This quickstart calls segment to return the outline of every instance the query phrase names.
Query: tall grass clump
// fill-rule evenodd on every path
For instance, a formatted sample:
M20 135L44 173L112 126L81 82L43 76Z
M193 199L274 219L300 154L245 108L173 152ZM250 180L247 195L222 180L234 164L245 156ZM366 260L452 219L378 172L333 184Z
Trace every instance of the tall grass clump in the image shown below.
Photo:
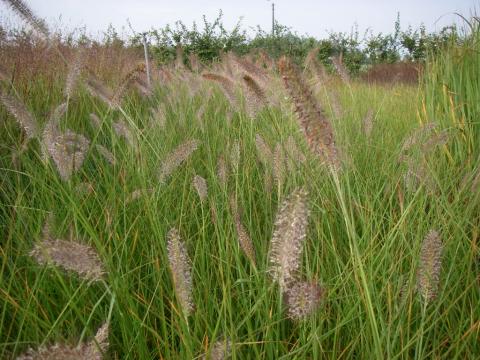
M443 127L453 129L457 134L452 156L458 161L472 161L477 159L480 154L478 150L480 146L480 83L478 72L480 65L480 23L477 16L463 26L465 34L461 37L453 37L439 54L431 55L430 60L427 64L423 83L425 90L424 111L425 115L441 123Z

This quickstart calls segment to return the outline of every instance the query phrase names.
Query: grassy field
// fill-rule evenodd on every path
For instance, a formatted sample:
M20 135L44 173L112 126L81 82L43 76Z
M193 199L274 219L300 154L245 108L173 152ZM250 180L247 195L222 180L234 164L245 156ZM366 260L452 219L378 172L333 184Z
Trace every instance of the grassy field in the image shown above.
M342 170L330 169L308 145L277 71L268 73L268 90L262 106L247 96L240 99L255 110L253 114L225 96L221 86L191 70L166 68L173 78L157 77L150 97L129 90L118 106L110 107L87 91L87 80L79 81L75 91L66 99L64 76L53 81L37 78L21 84L2 79L2 92L24 103L38 123L39 135L29 138L7 107L1 107L0 156L0 358L15 358L30 348L46 347L59 342L74 346L91 340L102 324L108 324L108 346L101 347L104 358L123 359L211 359L350 359L472 359L480 357L479 223L479 187L480 105L478 35L474 35L462 46L449 48L427 65L426 76L417 88L396 83L380 86L354 81L344 83L334 75L320 80L307 71L304 82L313 85L316 100L333 127ZM300 320L290 318L286 291L271 277L271 242L279 209L299 187L308 192L303 202L309 209L305 238L302 243L296 279L315 283L319 291L309 314ZM43 252L31 253L46 237L90 245L106 274L96 278L87 257L84 273L41 262ZM70 176L61 177L51 151L45 151L45 126L56 121L58 134L71 130L88 138L84 163ZM294 219L280 230L292 237L298 236ZM82 248L71 247L69 262L82 261ZM195 175L206 179L207 194L194 186ZM442 244L424 241L431 230L436 230ZM172 241L171 228L176 228L183 242ZM62 145L65 152L80 146L73 142ZM422 297L426 281L434 293ZM116 159L103 157L101 145ZM253 249L242 251L250 237ZM176 168L172 165L184 155L185 161ZM97 114L100 124L91 121L90 114ZM217 67L203 72L228 72ZM66 111L53 111L64 102ZM173 169L167 177L166 163ZM176 154L171 152L188 141ZM263 138L270 151L260 145Z

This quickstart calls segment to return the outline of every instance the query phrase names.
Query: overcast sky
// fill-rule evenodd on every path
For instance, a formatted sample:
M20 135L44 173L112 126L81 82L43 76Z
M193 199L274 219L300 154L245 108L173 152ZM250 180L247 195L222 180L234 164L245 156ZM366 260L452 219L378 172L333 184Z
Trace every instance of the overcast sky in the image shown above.
M123 26L128 33L127 19L129 19L134 29L140 31L161 27L179 20L190 26L193 21L201 22L202 15L206 15L208 20L214 20L220 8L224 14L224 23L229 30L243 17L242 23L245 29L259 25L266 30L271 29L271 2L264 0L221 1L217 0L60 0L25 0L39 17L46 19L48 23L70 29L86 26L88 34L97 35L111 23L120 31ZM326 1L304 0L275 0L276 18L280 24L286 25L301 34L307 34L317 37L325 37L330 30L336 31L349 32L353 24L357 23L361 34L369 27L374 32L391 32L398 12L400 12L402 29L411 24L414 28L423 23L431 30L439 29L443 26L460 20L453 13L458 12L468 17L475 8L480 14L480 0L416 0L390 1L370 0ZM0 0L0 12L2 21L16 19L3 0Z

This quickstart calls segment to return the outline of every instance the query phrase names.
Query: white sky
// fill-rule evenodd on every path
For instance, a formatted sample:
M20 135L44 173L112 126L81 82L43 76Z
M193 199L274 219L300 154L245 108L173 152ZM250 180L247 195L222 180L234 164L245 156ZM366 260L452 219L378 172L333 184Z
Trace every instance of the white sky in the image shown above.
M209 21L214 20L220 8L224 12L224 23L229 31L243 16L242 25L246 29L259 25L265 30L271 30L271 3L266 0L243 0L237 1L203 0L204 1L182 0L169 1L163 0L25 0L39 17L44 18L51 25L69 29L86 26L88 33L95 36L112 24L121 33L124 26L128 34L127 19L129 19L134 29L139 32L172 24L177 20L181 20L189 27L194 20L200 25L204 13ZM328 30L349 32L354 24L358 24L360 35L369 27L374 32L391 32L398 12L400 13L403 30L409 25L416 27L423 22L429 30L435 30L453 22L459 23L459 18L452 13L458 12L468 17L476 9L480 13L480 0L406 0L400 1L360 0L330 1L298 0L274 0L276 9L276 18L280 24L289 26L300 34L307 34L320 38L325 37ZM0 18L4 21L8 19L17 20L4 1L0 0Z

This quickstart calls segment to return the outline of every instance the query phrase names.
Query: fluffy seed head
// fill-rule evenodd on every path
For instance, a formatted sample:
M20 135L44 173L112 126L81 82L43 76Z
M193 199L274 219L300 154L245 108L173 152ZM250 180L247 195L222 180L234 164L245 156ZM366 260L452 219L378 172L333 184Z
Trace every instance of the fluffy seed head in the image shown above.
M50 37L49 36L49 31L47 26L43 19L37 17L26 3L25 1L21 0L6 0L7 4L26 22L35 29L35 30L46 38Z
M202 360L204 359L217 360L224 360L230 357L231 350L231 346L232 346L231 342L228 338L224 338L226 339L219 340L214 343L210 352L210 356L208 358L206 353L201 358Z
M444 130L434 134L431 134L429 138L421 145L421 151L424 155L430 152L438 146L444 145L448 143L450 136L450 134L448 130Z
M90 145L89 139L68 129L65 133L61 133L58 126L61 118L66 110L66 102L56 108L46 125L43 131L42 138L42 148L46 157L48 153L52 157L60 175L63 180L69 180L72 174L79 169L82 165Z
M100 129L102 124L102 120L94 113L92 113L89 115L90 121L91 123L94 128L99 129Z
M219 84L225 96L229 101L233 108L238 109L238 102L237 97L235 91L235 81L230 78L226 76L220 74L212 73L206 73L202 74L203 79L204 78L215 82Z
M103 359L103 356L107 350L109 345L108 340L109 327L106 322L97 332L94 339L89 342L81 344L75 347L64 344L58 343L48 347L44 347L36 350L30 349L25 353L16 358L19 360L99 360Z
M406 187L408 191L416 191L420 185L424 185L429 192L434 193L437 191L437 186L432 176L430 175L428 167L425 161L416 161L410 157L405 157L404 159L407 164L407 169L403 177L404 182Z
M230 206L234 220L238 239L240 247L248 258L252 263L252 264L256 264L256 260L255 249L252 241L248 233L242 224L241 215L242 212L233 196L230 199Z
M442 258L443 244L439 233L435 230L431 230L424 239L421 250L419 268L417 274L417 290L420 294L425 302L428 303L436 298L438 291L442 262Z
M401 150L402 153L410 149L418 144L427 136L429 136L434 129L438 126L434 123L430 122L417 129L409 136L404 140Z
M61 268L67 271L72 271L76 273L83 279L97 281L101 279L105 273L104 267L96 251L91 246L74 241L68 241L57 239L53 239L50 232L48 219L43 232L43 239L40 243L36 244L30 254L39 264L52 264Z
M270 272L274 280L279 282L281 289L284 289L286 284L294 278L300 267L304 241L306 237L309 211L307 201L307 193L305 189L301 188L293 191L284 201L277 212L274 225L274 230L271 241L271 245L269 257L270 267Z
M250 117L254 117L257 113L263 107L267 104L267 98L264 90L254 78L247 74L245 74L242 76L245 93L246 108Z
M97 151L104 157L106 161L112 165L114 165L116 164L116 160L113 154L105 147L99 144L97 144L96 147Z
M157 125L162 129L165 127L166 123L166 116L165 109L163 105L164 104L159 104L156 108L152 110L152 114L151 118L153 125Z
M217 163L217 176L219 183L223 186L225 186L227 182L227 168L225 160L223 156L220 156Z
M16 98L7 94L0 87L0 99L9 112L13 115L18 124L23 128L26 134L27 138L31 139L38 135L38 125L36 120L33 116L27 109L25 105Z
M208 188L206 180L202 177L196 174L193 180L193 185L199 197L202 202L208 197Z
M129 71L124 77L122 81L117 89L114 94L111 101L114 107L120 108L124 97L127 91L132 84L137 83L140 76L145 70L144 68L144 64L139 64Z
M346 84L350 83L350 76L343 62L343 56L341 55L337 57L331 57L330 60L331 60L334 67L341 78Z
M43 130L42 137L43 148L47 154L48 151L49 153L49 149L53 149L56 137L62 134L59 129L59 124L62 118L66 111L67 107L67 103L64 103L56 107L56 108L45 125Z
M125 200L125 204L128 204L138 199L144 195L153 193L154 189L150 188L148 189L137 189L133 191L127 196Z
M172 228L167 235L167 244L168 258L176 295L177 299L181 306L184 315L187 316L194 310L194 305L192 297L192 289L191 262L185 245L176 229Z
M234 172L237 172L239 167L241 154L240 151L240 145L238 141L239 140L235 140L231 147L230 152L230 162Z
M263 89L268 82L269 78L268 73L262 67L258 66L249 59L245 57L239 57L231 52L227 54L225 61L228 63L230 67L235 69L237 73L242 73L247 75L251 78L255 79L255 81L259 83Z
M66 181L69 180L73 173L79 170L83 163L90 144L89 140L82 135L75 133L68 129L65 133L54 136L53 141L48 143L47 144L47 148L55 164L62 179Z
M271 149L260 134L256 134L255 141L256 146L259 157L262 164L268 168L272 165L273 161L273 154Z
M331 124L320 107L299 71L291 61L284 57L279 62L279 67L284 83L286 89L289 93L296 107L296 112L300 127L310 148L314 154L318 155L320 159L334 170L339 170L341 166L340 159L337 148L335 143L333 129Z
M96 79L91 76L86 82L86 87L88 91L92 96L96 97L102 101L106 104L111 108L116 108L116 106L112 100L114 95L111 90L106 87L103 83Z
M85 52L83 47L80 47L75 56L74 60L69 66L69 70L67 76L64 93L67 98L72 97L74 91L78 80L81 74L84 62Z
M373 109L369 109L363 120L363 131L366 136L369 137L371 136L371 133L373 129L374 112Z
M172 172L178 168L182 163L188 159L193 152L197 149L200 144L200 142L196 140L189 140L180 145L169 154L165 159L160 169L159 174L159 178L160 182L164 182Z
M125 121L120 120L118 121L117 121L112 124L114 132L115 132L118 137L123 137L130 146L134 146L135 144L135 138L133 133L129 126L125 123Z
M313 314L319 306L324 296L325 291L320 285L313 282L301 281L296 281L289 284L285 292L285 301L287 308L287 312L289 317L294 320L301 320Z

